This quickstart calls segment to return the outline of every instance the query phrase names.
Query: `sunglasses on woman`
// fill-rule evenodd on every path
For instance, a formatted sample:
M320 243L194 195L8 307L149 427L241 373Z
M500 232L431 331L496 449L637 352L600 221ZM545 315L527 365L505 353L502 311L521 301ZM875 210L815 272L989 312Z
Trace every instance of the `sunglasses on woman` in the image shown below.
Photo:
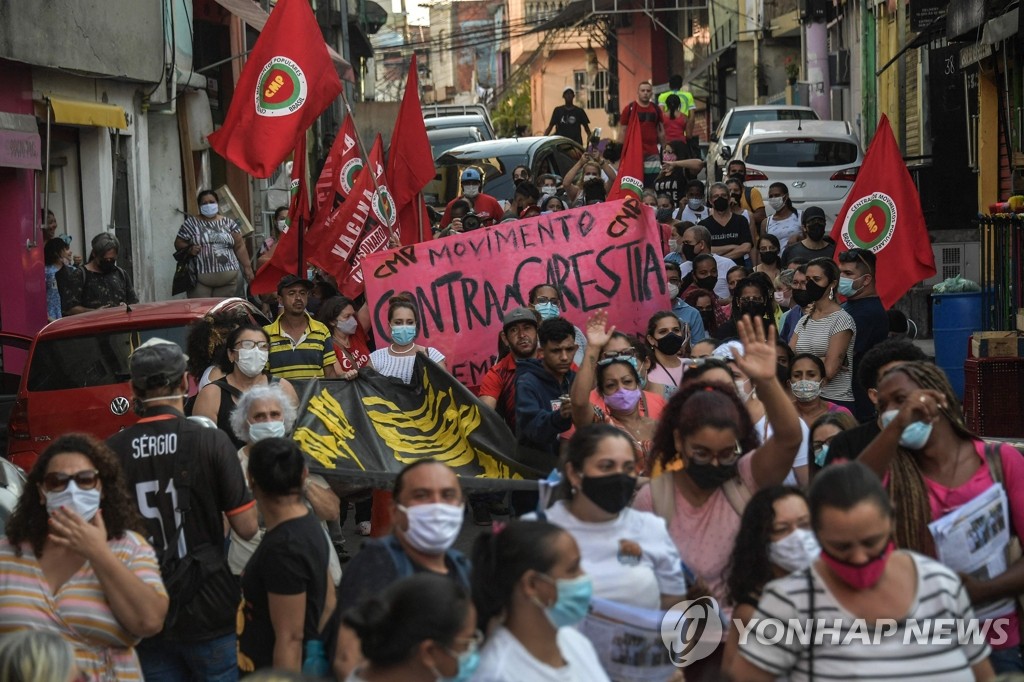
M43 480L43 487L49 492L60 492L66 489L69 481L73 480L78 488L82 490L90 490L95 488L100 479L98 470L84 470L73 474L69 474L58 472L50 472L44 475Z

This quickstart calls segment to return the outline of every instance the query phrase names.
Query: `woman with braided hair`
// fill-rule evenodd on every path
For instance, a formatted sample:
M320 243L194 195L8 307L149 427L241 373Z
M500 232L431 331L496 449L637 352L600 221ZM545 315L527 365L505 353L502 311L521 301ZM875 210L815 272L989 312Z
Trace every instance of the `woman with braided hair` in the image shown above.
M933 556L938 555L927 524L959 508L997 483L1003 484L1008 499L1010 530L1024 528L1024 456L1009 444L987 445L966 427L959 403L945 375L936 365L926 362L908 362L890 369L878 383L878 403L880 432L858 459L884 479L895 508L894 535L898 546ZM984 580L969 576L961 576L972 602L979 605L1014 597L1024 591L1024 561L1018 560L1000 575ZM989 634L993 648L992 663L997 672L1024 671L1020 653L1018 617L1011 603L1006 613L995 617L1011 619L1005 631L1008 636L1001 644L991 639L999 637L994 628Z

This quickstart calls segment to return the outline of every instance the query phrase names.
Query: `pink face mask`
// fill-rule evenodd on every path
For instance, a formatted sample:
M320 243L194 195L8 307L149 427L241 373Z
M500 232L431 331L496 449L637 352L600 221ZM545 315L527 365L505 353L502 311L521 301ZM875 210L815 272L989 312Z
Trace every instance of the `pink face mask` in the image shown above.
M877 584L883 575L887 562L896 547L891 539L881 554L862 564L853 564L831 556L823 547L820 556L823 561L844 583L857 590L869 589Z

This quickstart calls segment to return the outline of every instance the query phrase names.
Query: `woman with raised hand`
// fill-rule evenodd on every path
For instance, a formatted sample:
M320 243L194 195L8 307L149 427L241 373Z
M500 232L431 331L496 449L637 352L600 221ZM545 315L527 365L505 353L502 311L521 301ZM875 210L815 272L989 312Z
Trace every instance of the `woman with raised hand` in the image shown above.
M513 521L477 536L473 549L472 593L480 629L488 634L474 682L609 682L592 643L574 627L587 615L593 589L591 579L582 568L580 551L571 534L555 525L541 521Z

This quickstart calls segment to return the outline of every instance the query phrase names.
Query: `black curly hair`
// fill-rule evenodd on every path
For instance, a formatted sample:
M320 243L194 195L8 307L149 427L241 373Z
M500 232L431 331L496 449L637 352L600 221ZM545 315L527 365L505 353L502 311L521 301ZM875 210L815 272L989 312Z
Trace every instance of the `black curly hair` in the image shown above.
M683 437L705 427L733 430L744 454L758 448L759 441L748 411L734 390L721 384L711 382L697 381L676 392L665 408L654 438L654 447L663 466L668 466L680 456L676 451L675 436L677 432Z
M779 485L760 490L752 496L745 508L731 554L726 573L727 600L734 605L745 599L758 598L766 583L775 578L769 556L770 539L775 519L774 504L777 500L796 495L806 502L807 498L801 490L795 487Z
M209 313L189 325L186 346L188 372L198 381L208 367L212 365L223 365L226 360L226 340L229 333L240 325L250 321L244 308Z
M102 489L101 509L108 540L121 537L129 530L145 534L144 527L131 497L117 454L103 442L87 434L73 433L58 437L39 457L28 475L23 492L13 513L7 523L6 532L8 539L20 556L22 543L29 543L36 557L42 557L48 533L48 515L40 490L43 480L52 459L60 454L78 453L88 458L99 473Z

